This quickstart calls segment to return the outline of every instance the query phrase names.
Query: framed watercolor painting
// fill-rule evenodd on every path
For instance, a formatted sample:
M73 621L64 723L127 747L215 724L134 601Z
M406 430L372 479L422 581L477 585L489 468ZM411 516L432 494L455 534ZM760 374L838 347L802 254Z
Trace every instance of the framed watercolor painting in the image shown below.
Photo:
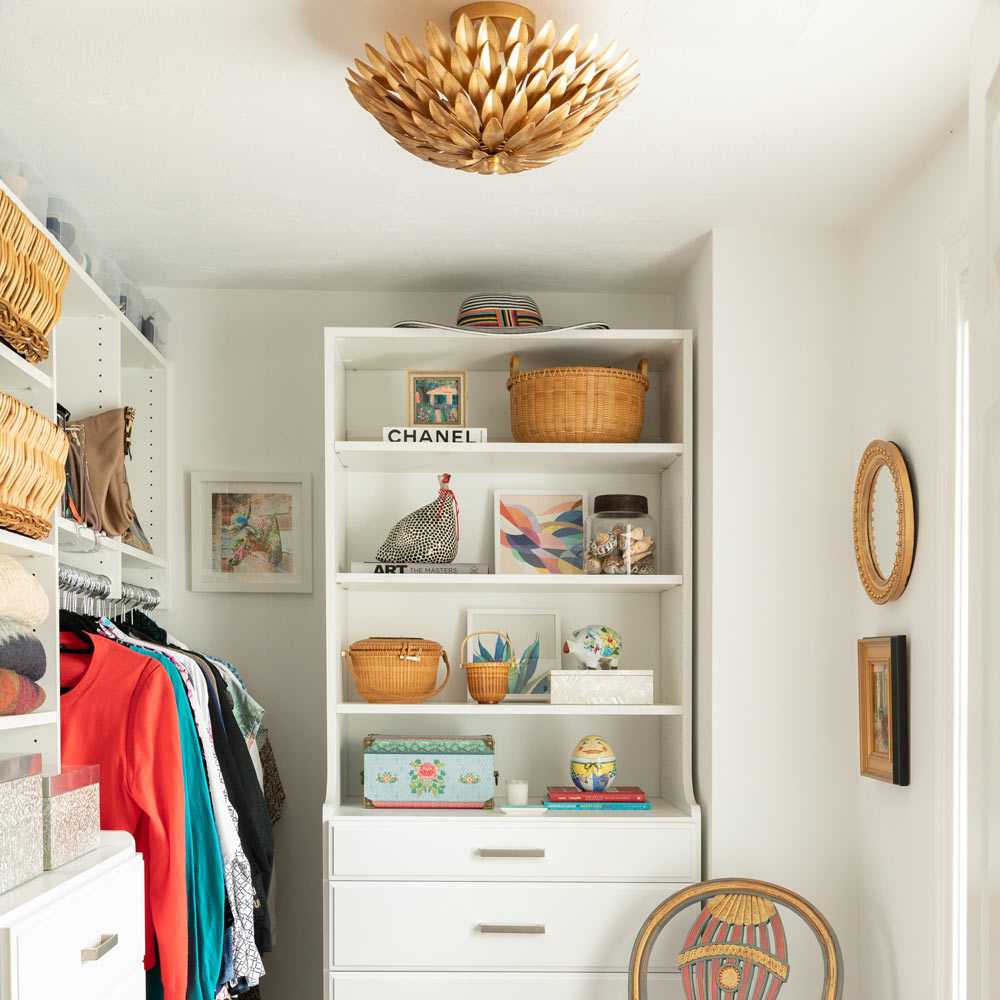
M469 610L467 614L467 634L484 631L498 632L503 636L478 636L472 641L466 655L472 658L471 662L502 661L512 659L507 644L508 639L514 656L508 672L508 692L505 701L548 701L550 694L549 674L561 667L560 615L554 611L489 609L485 610Z
M191 477L191 588L195 591L205 591L306 593L312 591L312 545L311 476L307 474L270 475L255 477L238 474L192 472Z
M519 489L499 490L494 493L494 546L495 572L502 574L578 574L583 572L584 526L587 509L587 493Z
M905 635L858 639L860 774L898 785L909 785L909 732L906 639Z
M407 421L410 426L441 426L464 427L467 422L467 371L430 372L426 371L407 371Z

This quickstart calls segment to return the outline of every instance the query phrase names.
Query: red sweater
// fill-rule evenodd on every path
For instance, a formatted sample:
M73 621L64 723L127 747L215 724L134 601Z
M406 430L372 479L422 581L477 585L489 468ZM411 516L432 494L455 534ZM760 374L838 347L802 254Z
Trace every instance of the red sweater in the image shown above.
M145 968L152 968L158 953L165 1000L185 1000L187 981L187 915L185 853L185 803L180 742L176 702L171 682L161 663L94 635L95 652L62 652L60 661L61 683L61 743L63 766L99 763L101 828L131 832L145 861L146 937ZM61 634L61 645L80 650L82 641L70 633Z

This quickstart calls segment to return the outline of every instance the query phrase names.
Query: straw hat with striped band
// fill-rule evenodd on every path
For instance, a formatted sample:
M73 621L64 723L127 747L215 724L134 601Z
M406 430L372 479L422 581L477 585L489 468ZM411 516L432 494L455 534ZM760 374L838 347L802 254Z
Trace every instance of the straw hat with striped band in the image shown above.
M477 334L526 334L555 331L586 330L608 330L607 324L593 322L567 326L547 326L543 324L542 315L536 303L530 296L513 294L481 293L469 296L463 301L454 326L422 321L409 320L393 324L398 328L414 328L456 330Z

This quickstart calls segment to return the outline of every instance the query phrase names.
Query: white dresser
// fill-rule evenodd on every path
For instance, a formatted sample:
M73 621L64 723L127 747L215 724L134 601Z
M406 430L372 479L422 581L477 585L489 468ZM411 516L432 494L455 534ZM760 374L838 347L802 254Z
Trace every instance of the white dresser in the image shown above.
M693 468L691 332L681 330L580 331L492 337L431 330L331 329L326 332L326 460L328 780L324 816L325 858L325 988L327 1000L435 1000L441 997L474 997L478 1000L622 1000L634 938L649 913L666 897L701 878L701 813L692 788L691 600L693 589L692 504ZM494 563L494 490L643 495L658 524L659 568L650 576L521 575L496 573L430 577L352 572L352 565L371 559L395 520L433 497L443 472L448 472L460 507L459 561ZM565 634L588 624L609 624L623 634L622 669L652 669L655 695L650 705L564 705L509 699L495 706L470 703L458 657L470 611L555 613ZM551 365L613 365L632 370L648 358L649 382L641 440L633 444L528 444L511 441L507 377L513 350L523 371ZM365 809L362 804L362 744L366 735L494 736L500 783L495 810ZM504 778L525 778L536 802L550 785L569 784L569 754L588 732L603 735L618 753L619 784L643 786L653 806L648 812L507 815L500 810ZM442 643L452 660L451 678L439 695L421 704L371 704L360 699L340 653L358 639L416 635ZM450 448L383 443L381 428L405 423L407 371L467 370L470 424L489 428L489 441ZM683 994L675 964L681 944L665 931L650 961L649 1000L675 1000Z
M80 1000L145 1000L145 974L143 970L145 935L143 862L129 833L102 831L100 847L72 862L0 895L0 1000L49 1000L58 995Z

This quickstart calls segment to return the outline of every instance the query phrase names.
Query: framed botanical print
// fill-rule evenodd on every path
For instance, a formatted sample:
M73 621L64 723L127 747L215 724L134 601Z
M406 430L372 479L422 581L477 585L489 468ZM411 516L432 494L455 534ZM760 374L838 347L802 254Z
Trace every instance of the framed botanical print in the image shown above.
M465 427L467 422L467 371L407 371L407 423L411 426Z
M909 785L909 716L906 635L858 639L860 774L898 785Z
M521 489L497 489L494 498L494 537L495 572L499 574L580 574L583 570L584 522L587 515L587 493Z
M311 476L307 474L272 474L256 477L232 473L192 472L191 477L191 590L196 591L214 591L278 593L312 592L312 547Z

